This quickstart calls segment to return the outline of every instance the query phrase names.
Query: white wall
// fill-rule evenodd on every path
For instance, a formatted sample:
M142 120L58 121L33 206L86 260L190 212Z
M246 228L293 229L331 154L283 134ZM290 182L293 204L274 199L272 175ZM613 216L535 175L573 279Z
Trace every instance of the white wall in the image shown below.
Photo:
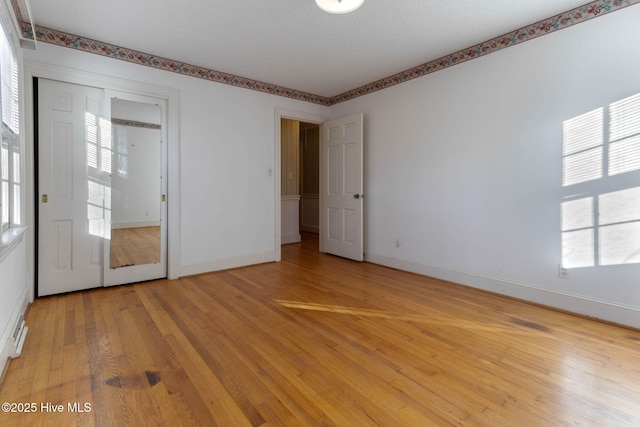
M570 280L558 278L558 265L561 261L561 203L571 190L562 187L562 125L565 120L640 92L640 6L633 6L611 14L382 91L331 107L331 118L365 112L365 227L367 260L422 273L633 326L640 327L640 264L569 269ZM631 187L640 185L640 171L618 176ZM400 248L395 247L395 239L400 239Z
M25 51L25 59L177 89L180 93L180 151L180 275L193 274L205 271L276 259L274 223L276 175L274 149L275 109L280 108L324 116L329 113L326 107L202 80L149 68L39 42L38 51Z
M116 118L135 121L143 123L162 125L162 114L161 107L158 105L116 98L111 98L111 117Z

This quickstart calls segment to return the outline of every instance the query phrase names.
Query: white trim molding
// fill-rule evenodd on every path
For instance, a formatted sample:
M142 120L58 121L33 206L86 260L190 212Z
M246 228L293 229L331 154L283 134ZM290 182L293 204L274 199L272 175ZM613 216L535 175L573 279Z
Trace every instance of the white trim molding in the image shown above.
M180 277L185 276L194 275L216 271L224 270L252 265L272 262L276 261L276 254L275 250L270 252L259 253L233 258L228 258L192 263L182 265L180 271Z

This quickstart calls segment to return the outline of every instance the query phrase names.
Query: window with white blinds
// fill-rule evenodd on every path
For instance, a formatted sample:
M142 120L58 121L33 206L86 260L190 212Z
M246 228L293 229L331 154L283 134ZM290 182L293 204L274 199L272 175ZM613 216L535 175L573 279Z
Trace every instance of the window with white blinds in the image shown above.
M21 224L21 162L20 139L19 94L19 80L18 65L15 52L10 40L3 28L0 28L0 111L2 119L2 137L0 153L0 208L2 231L11 226Z

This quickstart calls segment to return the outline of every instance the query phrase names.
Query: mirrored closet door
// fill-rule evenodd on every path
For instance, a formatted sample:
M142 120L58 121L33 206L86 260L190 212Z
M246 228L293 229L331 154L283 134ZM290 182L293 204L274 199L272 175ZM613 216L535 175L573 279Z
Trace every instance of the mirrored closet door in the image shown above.
M37 161L38 192L37 217L38 296L48 295L106 286L167 277L167 210L166 195L167 157L166 100L52 80L38 79L37 118L38 128Z
M110 192L106 234L104 256L104 285L108 286L166 277L166 240L167 236L166 219L166 125L166 108L163 100L106 91L107 104L106 109L111 121L111 159L109 179L107 187Z

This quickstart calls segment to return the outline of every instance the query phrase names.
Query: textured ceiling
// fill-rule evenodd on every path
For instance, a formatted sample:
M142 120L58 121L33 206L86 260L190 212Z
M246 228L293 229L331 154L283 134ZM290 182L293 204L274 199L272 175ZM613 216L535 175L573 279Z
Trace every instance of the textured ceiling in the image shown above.
M77 35L179 61L326 97L331 97L553 16L585 4L585 0L458 0L445 2L433 0L366 0L360 9L348 15L330 15L320 10L313 0L240 0L232 1L210 0L29 0L35 25Z

